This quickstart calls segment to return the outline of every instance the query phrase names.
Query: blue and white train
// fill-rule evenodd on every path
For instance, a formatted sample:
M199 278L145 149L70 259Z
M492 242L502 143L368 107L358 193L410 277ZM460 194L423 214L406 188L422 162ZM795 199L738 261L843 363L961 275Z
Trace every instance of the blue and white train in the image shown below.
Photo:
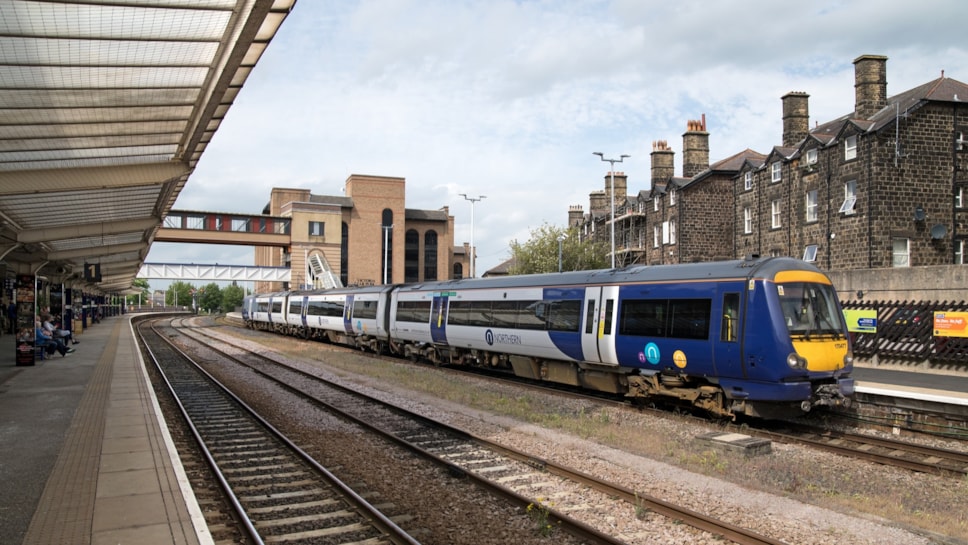
M836 292L828 277L810 264L791 258L753 258L733 261L602 270L253 295L244 301L243 318L249 327L332 342L439 364L479 366L507 370L518 376L635 397L674 399L725 417L740 414L762 417L785 416L820 406L849 407L854 388L850 339Z

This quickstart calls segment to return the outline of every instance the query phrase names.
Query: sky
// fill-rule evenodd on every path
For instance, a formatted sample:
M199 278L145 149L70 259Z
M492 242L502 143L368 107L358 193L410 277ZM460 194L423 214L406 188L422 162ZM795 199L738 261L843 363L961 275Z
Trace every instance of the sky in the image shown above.
M605 189L609 166L592 152L611 158L630 155L616 170L627 174L629 195L650 188L652 142L664 139L675 152L675 175L682 174L682 136L689 121L706 117L711 164L748 148L764 154L782 142L782 96L792 91L809 93L810 127L854 111L854 59L866 54L887 56L888 95L895 95L942 75L968 83L968 1L924 0L914 3L838 0L803 2L706 0L522 1L373 0L355 1L299 0L256 66L175 203L174 209L261 214L273 187L309 188L315 195L340 195L351 173L406 178L406 208L436 210L448 205L455 220L455 245L474 241L479 275L509 258L511 241L525 242L543 223L563 227L572 204L589 211L589 193ZM154 243L145 262L253 265L255 252L249 247ZM471 204L459 194L484 198L475 204L472 235Z

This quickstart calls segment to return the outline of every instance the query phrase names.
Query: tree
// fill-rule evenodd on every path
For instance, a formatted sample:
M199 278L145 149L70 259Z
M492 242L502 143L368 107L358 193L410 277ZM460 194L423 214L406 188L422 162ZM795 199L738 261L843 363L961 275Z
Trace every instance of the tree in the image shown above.
M222 294L220 288L216 283L212 282L198 290L196 294L199 308L205 310L210 313L218 311L222 304Z
M191 291L195 288L191 284L181 281L174 281L165 293L165 302L166 306L176 306L176 302L178 307L190 307L192 302L192 296Z
M532 230L530 239L523 244L514 239L510 245L515 264L508 272L513 275L557 272L559 268L559 239L561 239L561 271L567 271L601 269L609 267L608 252L608 244L580 239L577 227L566 229L544 223L541 227Z
M139 294L126 295L126 303L128 306L137 305L145 305L149 304L150 298L150 287L147 279L139 278L135 278L131 286L141 291L139 298Z
M245 294L245 290L234 282L230 285L221 290L222 298L221 308L226 312L230 312L242 306L242 304Z

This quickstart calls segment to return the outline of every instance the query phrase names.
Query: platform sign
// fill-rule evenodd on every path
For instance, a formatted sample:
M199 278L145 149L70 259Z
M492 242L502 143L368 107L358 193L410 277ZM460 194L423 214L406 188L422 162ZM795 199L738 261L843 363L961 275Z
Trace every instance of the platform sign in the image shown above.
M862 333L876 333L877 325L877 313L876 309L852 309L850 310L844 309L844 316L847 323L849 332Z
M957 337L968 338L968 312L935 312L933 328L934 332L934 336L947 337Z

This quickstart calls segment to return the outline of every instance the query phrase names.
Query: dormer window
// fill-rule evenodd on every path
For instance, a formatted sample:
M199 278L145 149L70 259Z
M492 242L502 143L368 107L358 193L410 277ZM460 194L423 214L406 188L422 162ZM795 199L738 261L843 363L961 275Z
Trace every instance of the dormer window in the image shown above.
M676 203L676 191L674 188L670 190L669 195L669 205L673 207Z
M814 149L807 150L805 160L806 165L815 165L818 161L818 151L815 147Z
M744 173L744 188L747 192L752 189L752 179L753 179L751 170Z
M777 161L771 164L771 182L774 183L781 181L782 171L782 166L781 162Z
M857 136L855 135L846 138L844 142L845 160L852 160L856 158L857 154Z
M653 199L653 208L656 213L659 209L659 202L658 198L654 198L656 199Z

